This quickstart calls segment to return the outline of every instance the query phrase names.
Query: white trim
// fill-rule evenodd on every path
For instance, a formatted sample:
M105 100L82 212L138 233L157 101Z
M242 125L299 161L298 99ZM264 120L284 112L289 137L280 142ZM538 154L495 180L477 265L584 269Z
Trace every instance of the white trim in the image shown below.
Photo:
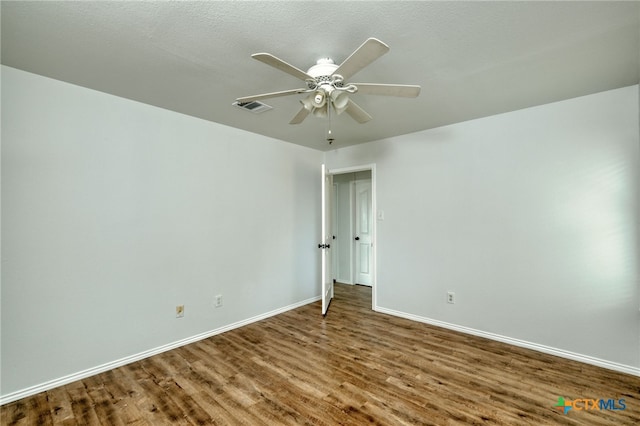
M640 368L613 362L573 352L534 343L497 334L457 325L416 315L377 306L374 311L423 323L485 338L553 355L620 372L636 376L640 376Z
M174 349L189 344L259 321L320 300L321 296L317 296L272 311L243 320L212 330L142 352L94 367L56 379L52 380L4 395L0 396L0 405L2 405L27 397L98 374Z

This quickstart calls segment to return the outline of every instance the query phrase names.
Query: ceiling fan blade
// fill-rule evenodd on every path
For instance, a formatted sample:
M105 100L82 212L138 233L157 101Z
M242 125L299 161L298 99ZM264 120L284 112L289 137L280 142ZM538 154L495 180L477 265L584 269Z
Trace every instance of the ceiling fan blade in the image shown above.
M304 106L301 109L293 118L289 123L290 124L300 124L310 113L309 109L308 111Z
M263 99L292 95L306 92L308 89L292 89L288 90L261 94L237 98L236 102L243 103Z
M351 117L359 123L363 123L367 122L373 118L370 115L354 102L350 99L347 104L346 111Z
M417 85L382 84L360 83L351 83L358 88L357 93L361 94L374 95L405 97L411 98L412 97L416 97L420 94L421 87Z
M289 74L304 81L308 79L312 79L314 78L307 73L268 53L257 53L252 55L252 59L253 58L273 67L279 70Z
M357 49L332 73L340 75L346 80L347 80L353 75L389 51L389 47L381 41L374 38L369 38Z

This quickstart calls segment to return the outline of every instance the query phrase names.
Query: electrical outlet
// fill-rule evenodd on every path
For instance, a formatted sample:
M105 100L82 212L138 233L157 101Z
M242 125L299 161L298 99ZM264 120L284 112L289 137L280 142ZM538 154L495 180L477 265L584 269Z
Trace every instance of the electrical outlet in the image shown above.
M176 306L176 318L183 318L184 316L184 305L180 305Z
M455 293L453 292L447 292L447 303L452 304L456 303L455 302Z
M215 298L215 308L222 307L223 303L222 299L222 295L216 295Z

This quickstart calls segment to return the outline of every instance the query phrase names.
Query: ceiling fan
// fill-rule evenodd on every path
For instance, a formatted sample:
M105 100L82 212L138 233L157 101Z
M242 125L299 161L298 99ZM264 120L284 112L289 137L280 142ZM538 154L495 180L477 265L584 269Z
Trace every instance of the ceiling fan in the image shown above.
M336 65L331 58L322 58L306 72L268 53L257 53L252 55L253 58L306 82L306 87L242 97L235 100L240 104L263 99L300 94L309 94L301 100L302 107L289 124L300 124L310 114L319 117L331 116L332 110L339 114L346 111L356 121L363 124L373 118L348 96L355 93L364 94L403 97L417 97L422 87L415 85L356 83L347 82L352 76L389 51L389 47L378 39L369 38L359 47L340 65Z

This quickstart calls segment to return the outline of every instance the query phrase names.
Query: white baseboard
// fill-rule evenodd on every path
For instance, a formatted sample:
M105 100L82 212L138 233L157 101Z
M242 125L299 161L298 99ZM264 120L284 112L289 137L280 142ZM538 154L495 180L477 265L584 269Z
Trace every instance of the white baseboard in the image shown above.
M128 364L177 348L192 343L253 323L320 300L320 295L312 298L237 322L193 336L158 347L129 356L94 367L17 391L4 395L0 396L0 405L2 405L27 397L76 381Z
M640 376L640 368L626 365L564 350L496 334L428 318L390 309L376 306L374 311L411 320L436 326L501 342L569 359L636 376Z

